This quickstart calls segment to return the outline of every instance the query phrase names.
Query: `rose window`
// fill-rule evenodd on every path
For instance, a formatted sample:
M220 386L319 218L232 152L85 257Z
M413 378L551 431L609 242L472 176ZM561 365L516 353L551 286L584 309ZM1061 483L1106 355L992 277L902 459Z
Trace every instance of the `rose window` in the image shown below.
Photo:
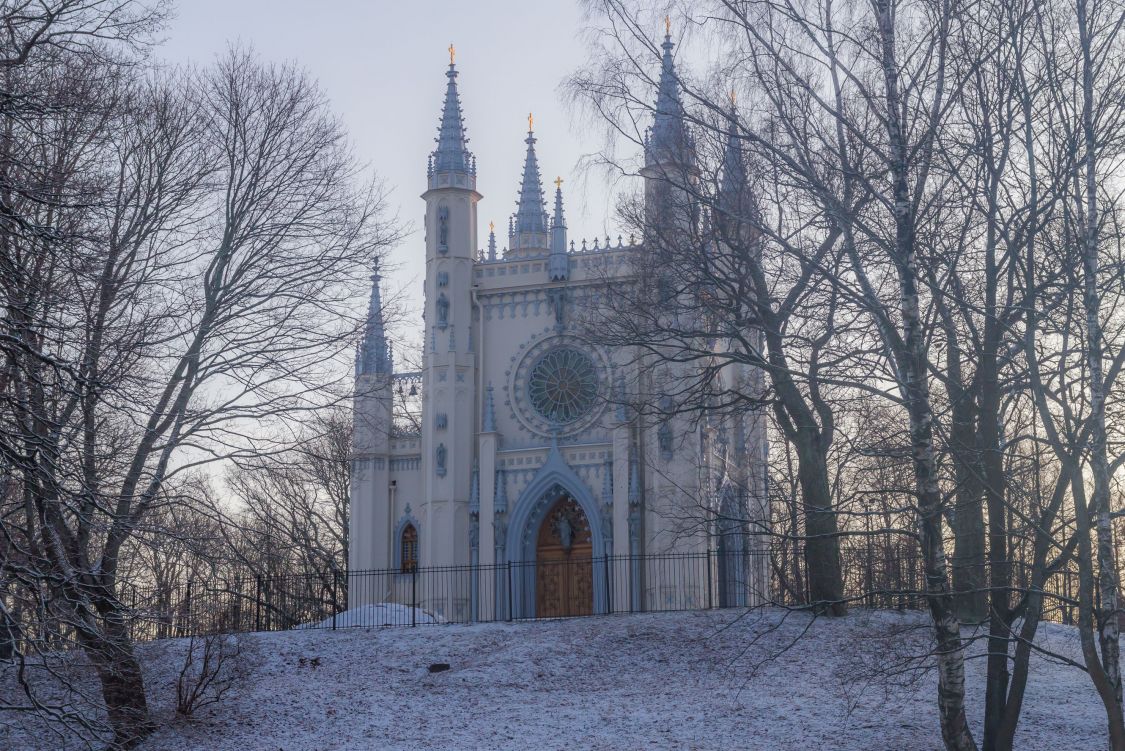
M532 366L528 378L528 395L532 406L542 417L553 423L562 425L575 421L587 414L594 406L597 395L597 375L594 363L589 356L578 350L567 347L560 347L548 351Z

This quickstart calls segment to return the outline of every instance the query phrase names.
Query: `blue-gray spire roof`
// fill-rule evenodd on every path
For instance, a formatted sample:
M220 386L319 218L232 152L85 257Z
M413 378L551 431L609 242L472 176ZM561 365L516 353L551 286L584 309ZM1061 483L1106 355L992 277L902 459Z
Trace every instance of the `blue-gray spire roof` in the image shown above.
M452 172L470 175L475 174L475 161L467 146L468 140L466 136L456 79L458 74L455 65L451 62L446 73L448 80L443 109L438 130L437 145L431 155L430 173Z
M381 299L380 285L381 277L379 270L378 261L376 261L371 277L372 285L363 339L357 352L356 363L356 375L367 374L388 374L392 372L390 348L386 337Z
M721 166L721 179L717 201L718 215L714 218L720 229L745 231L747 222L757 217L757 205L750 186L738 115L732 96L731 109L729 116L730 126Z
M562 177L556 179L556 189L554 211L551 222L552 228L557 227L566 227L563 205L563 196L561 190Z
M562 180L560 176L556 181L556 188L554 212L551 222L551 243L548 267L549 280L554 281L562 281L569 278L569 260L567 256L567 233L563 205L563 198L561 188Z
M527 148L513 230L517 238L517 247L526 247L526 242L532 238L525 237L531 233L545 234L548 230L548 215L546 209L540 171L534 146L536 140L531 126L531 117L529 114L529 131L525 141Z
M470 496L469 503L470 513L479 514L480 508L479 477L479 460L474 460L471 477L470 490Z
M722 162L721 183L719 201L721 208L735 212L739 210L742 199L748 180L742 143L739 133L739 121L736 107L732 101L730 116L730 131L728 135Z
M672 51L675 45L671 41L670 26L663 43L662 67L659 80L653 125L646 145L646 162L650 164L689 164L694 161L694 149L683 106L679 81L675 69Z

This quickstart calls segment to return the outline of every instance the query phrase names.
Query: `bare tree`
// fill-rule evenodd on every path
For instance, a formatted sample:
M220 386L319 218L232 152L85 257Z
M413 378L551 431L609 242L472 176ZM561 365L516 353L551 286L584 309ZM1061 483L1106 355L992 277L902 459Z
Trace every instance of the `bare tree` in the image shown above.
M302 440L283 452L239 461L226 481L241 505L231 520L237 532L227 534L237 560L251 574L269 577L302 577L305 586L343 598L344 588L334 586L347 566L351 461L351 416L343 409L330 407L309 422ZM317 593L309 591L309 599L320 599ZM342 609L341 599L331 604Z
M842 233L836 223L820 221L792 203L797 193L771 163L747 155L748 131L728 93L718 94L684 78L679 70L676 82L689 106L683 113L695 136L695 161L689 174L645 168L649 200L622 203L621 218L646 240L643 248L631 255L635 283L616 291L589 328L590 337L635 353L651 367L674 366L681 375L677 381L660 380L654 393L642 393L641 403L660 420L679 413L702 421L721 414L736 418L768 410L793 452L800 500L791 534L800 541L810 604L818 612L842 616L846 611L840 560L838 510L832 496L828 458L834 441L835 419L830 398L831 370L843 366L842 341L855 338L823 310L835 308L836 292L816 287L818 269L839 263ZM611 132L642 145L643 124L653 117L651 69L659 65L659 48L624 4L609 2L600 5L614 27L615 63L578 73L571 82L572 92L607 119ZM767 528L756 527L754 534L769 535ZM735 465L749 460L732 456ZM629 165L615 165L627 174Z
M203 464L275 448L261 429L318 407L349 352L358 324L350 310L366 268L389 236L377 221L379 194L362 183L342 130L314 84L294 67L263 65L251 54L233 50L209 71L172 80L126 79L107 91L96 67L59 63L60 84L88 83L79 126L48 111L33 125L41 133L57 133L47 146L18 156L60 184L51 191L83 193L88 199L74 206L42 206L15 195L25 225L43 228L34 235L4 234L3 377L0 402L9 429L0 438L0 453L17 480L23 512L9 536L27 547L25 573L48 589L66 627L96 666L116 747L134 746L152 729L140 667L134 657L121 590L121 555L160 502L167 483Z
M220 633L200 635L188 638L183 661L176 679L176 713L185 717L190 717L201 708L221 702L226 694L244 677L244 659L240 636Z
M940 485L927 320L924 316L926 279L919 259L920 245L941 223L943 207L933 171L938 140L950 105L950 40L962 17L953 3L852 3L749 1L718 3L709 16L722 26L736 64L726 73L752 84L754 100L769 116L742 132L750 149L759 152L762 164L775 164L819 219L818 228L839 233L840 255L816 256L815 249L834 245L804 242L802 258L819 283L836 288L836 299L870 320L886 363L880 374L891 387L872 390L900 407L912 460L919 547L925 570L925 595L933 620L939 683L937 695L943 738L950 749L976 748L966 720L964 650L949 583L944 529L945 501ZM635 16L616 3L605 3L616 28ZM842 266L827 260L840 257Z

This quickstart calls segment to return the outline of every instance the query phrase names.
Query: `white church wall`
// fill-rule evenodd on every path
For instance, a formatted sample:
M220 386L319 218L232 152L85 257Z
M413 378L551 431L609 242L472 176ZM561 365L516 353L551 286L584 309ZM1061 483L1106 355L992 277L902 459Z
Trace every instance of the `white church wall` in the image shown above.
M608 351L581 340L579 313L597 310L629 272L630 254L644 251L625 241L578 243L577 252L568 254L560 190L550 226L545 228L533 134L529 134L520 205L512 232L516 247L507 258L478 262L476 163L466 149L454 68L451 64L438 147L431 156L424 223L426 263L421 435L408 447L401 443L389 449L369 424L382 419L380 402L357 400L356 453L371 463L356 469L353 487L353 564L384 568L394 562L395 530L408 518L417 520L421 566L489 565L536 554L528 545L542 517L549 478L561 477L581 500L599 539L594 549L619 554L700 553L711 549L707 511L714 478L709 445L688 418L673 418L664 431L649 413L639 417L611 403L620 388L637 394L635 353L626 348ZM599 396L572 421L559 426L546 419L528 396L528 378L541 357L562 344L586 355L559 360L582 371L592 366ZM609 574L619 595L631 588L630 607L671 596L655 588L656 575L625 562ZM468 592L425 593L424 607L455 618L464 617ZM712 581L702 576L692 592L708 592ZM493 407L485 430L484 412L490 385ZM478 600L475 607L502 608L505 603ZM653 393L649 375L641 392ZM607 597L604 577L599 596ZM493 239L488 254L497 255Z

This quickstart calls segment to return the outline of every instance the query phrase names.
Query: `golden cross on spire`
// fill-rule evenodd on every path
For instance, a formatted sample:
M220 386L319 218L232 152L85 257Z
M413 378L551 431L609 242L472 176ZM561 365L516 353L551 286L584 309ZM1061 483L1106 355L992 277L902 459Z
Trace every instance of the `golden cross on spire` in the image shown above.
M665 20L666 35L670 36L671 24L670 15L666 15L664 20Z
M455 46L451 43L448 49L449 54L450 58L450 65L453 65L455 60Z
M561 190L561 185L563 182L563 178L560 177L562 176L558 176L554 182L557 190Z
M528 125L529 131L530 133L533 129L533 117L532 113L529 112L528 117Z
M494 232L494 222L492 221L491 220L489 224L490 234Z

